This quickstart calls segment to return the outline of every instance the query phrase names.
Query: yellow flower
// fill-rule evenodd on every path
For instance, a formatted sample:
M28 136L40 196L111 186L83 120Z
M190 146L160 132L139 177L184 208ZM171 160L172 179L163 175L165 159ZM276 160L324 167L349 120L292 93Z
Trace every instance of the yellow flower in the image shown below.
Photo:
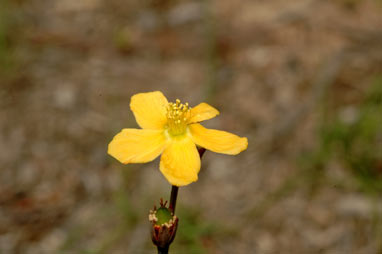
M153 92L141 93L132 96L130 106L137 122L142 129L124 129L113 138L108 147L108 153L122 163L126 164L131 163L145 163L153 160L161 154L160 166L160 170L171 185L182 186L187 185L197 180L201 165L199 154L196 145L218 153L234 155L239 153L247 148L248 144L247 138L242 138L227 132L205 128L199 122L210 119L220 114L215 108L205 103L201 103L194 108L190 108L187 103L183 104L178 100L174 103L169 103L164 95L158 91Z

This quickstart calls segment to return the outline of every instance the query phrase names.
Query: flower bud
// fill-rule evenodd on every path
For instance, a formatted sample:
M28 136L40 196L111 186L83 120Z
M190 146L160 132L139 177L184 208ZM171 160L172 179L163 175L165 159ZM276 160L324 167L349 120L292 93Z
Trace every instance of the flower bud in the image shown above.
M155 205L153 210L151 210L149 216L149 220L151 223L151 235L153 243L159 248L168 248L172 241L174 240L178 224L178 219L166 206L167 200L164 204L162 199L160 203L160 208L156 209Z

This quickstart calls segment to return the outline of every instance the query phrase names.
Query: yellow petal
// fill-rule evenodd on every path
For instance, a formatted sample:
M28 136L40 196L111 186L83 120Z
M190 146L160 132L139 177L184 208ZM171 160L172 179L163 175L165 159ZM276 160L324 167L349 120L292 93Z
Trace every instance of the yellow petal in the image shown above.
M161 157L160 166L160 170L166 178L172 185L181 186L187 185L192 182L197 181L198 177L198 173L200 169L201 164L199 154L197 150L196 146L189 137L183 137L185 138L172 139L171 144L166 148Z
M234 155L239 153L247 148L248 144L247 138L242 138L236 135L223 131L208 129L204 127L200 124L193 124L189 126L190 133L193 141L198 145L214 152L226 154Z
M166 145L166 138L164 132L161 130L153 130L131 129L124 129L119 133L117 134L109 144L108 149L108 153L122 163L126 164L129 163L143 163L151 161L155 159L164 149Z
M191 109L191 116L190 123L195 123L199 122L213 118L218 115L219 115L219 111L213 107L206 103L201 103L195 107Z
M159 91L154 91L156 92L140 93L132 96L131 100L130 107L133 112L137 122L141 128L148 129L162 129L165 124L167 120L166 115L167 109L166 109L168 102L165 96Z

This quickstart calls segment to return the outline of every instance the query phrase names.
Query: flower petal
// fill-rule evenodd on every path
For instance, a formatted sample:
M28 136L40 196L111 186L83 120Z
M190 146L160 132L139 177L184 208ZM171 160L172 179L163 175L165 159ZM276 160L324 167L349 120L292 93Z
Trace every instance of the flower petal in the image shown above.
M189 122L191 123L195 123L199 122L213 118L218 115L219 115L219 111L213 107L206 103L201 103L195 107L194 106L191 110L191 118Z
M186 138L173 139L170 145L166 148L161 157L160 166L160 170L165 177L172 185L181 186L187 185L192 182L197 181L198 177L198 173L200 170L201 163L199 154L197 150L196 146L189 137L184 137Z
M141 128L148 129L162 129L165 124L167 120L166 115L168 102L165 96L159 91L154 91L156 92L152 92L135 94L131 99L130 107L133 112L137 122Z
M204 127L200 124L193 124L188 126L191 134L192 140L198 145L214 152L226 154L234 155L239 153L247 148L248 144L247 138L242 138L236 135L223 131L218 130L208 129Z
M164 132L161 130L153 130L131 129L124 129L119 133L117 134L109 144L108 149L108 153L122 163L126 164L129 163L143 163L151 161L155 159L164 149L166 145L166 138Z

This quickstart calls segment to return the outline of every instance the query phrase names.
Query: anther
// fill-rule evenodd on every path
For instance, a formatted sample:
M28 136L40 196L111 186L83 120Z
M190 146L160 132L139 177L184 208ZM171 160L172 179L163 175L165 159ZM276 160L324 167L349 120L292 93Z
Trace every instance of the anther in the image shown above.
M190 105L188 103L182 104L178 98L175 103L169 103L167 107L167 126L169 133L176 136L185 133L188 122L188 120L190 116L190 109L188 105Z

